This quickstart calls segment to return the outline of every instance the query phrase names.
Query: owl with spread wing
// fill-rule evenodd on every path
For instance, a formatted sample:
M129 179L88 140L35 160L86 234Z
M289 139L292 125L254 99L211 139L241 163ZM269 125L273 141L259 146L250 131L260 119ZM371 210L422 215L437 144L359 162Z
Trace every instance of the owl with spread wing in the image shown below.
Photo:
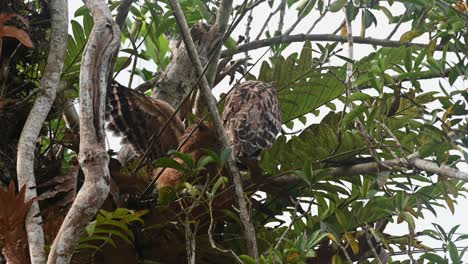
M237 85L233 88L232 92L227 95L222 119L225 130L230 140L231 146L235 155L239 160L252 159L258 159L261 151L270 147L274 141L281 128L281 121L278 97L274 85L259 81L247 81Z
M123 138L121 143L131 145L134 151L141 155L148 151L148 157L152 160L162 157L171 149L176 149L178 144L179 138L184 134L184 126L178 115L171 117L175 111L170 105L163 101L148 97L141 93L123 86L116 82L112 82L108 91L108 96L106 116L109 123L107 128ZM164 128L161 134L160 131Z

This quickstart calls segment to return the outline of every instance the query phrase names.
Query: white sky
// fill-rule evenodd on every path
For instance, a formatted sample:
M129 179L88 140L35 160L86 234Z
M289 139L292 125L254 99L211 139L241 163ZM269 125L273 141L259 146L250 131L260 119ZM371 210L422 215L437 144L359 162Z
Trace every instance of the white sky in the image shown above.
M457 224L461 225L457 233L468 234L468 200L465 198L457 198L459 205L456 207L454 216L448 209L437 209L438 218L429 213L425 213L425 219L418 219L416 222L416 232L426 229L433 229L432 223L438 223L448 231ZM313 34L329 34L333 32L344 19L344 15L341 11L337 13L328 13L326 17L314 28ZM366 36L370 36L374 38L385 39L392 30L394 25L388 25L388 20L382 13L374 12L378 22L378 27L372 26L366 30ZM263 3L258 7L254 9L253 17L251 38L255 38L268 15L270 10L267 4ZM291 34L306 33L312 24L318 16L318 12L313 12L306 17L302 21ZM355 59L360 59L375 50L371 45L355 44L354 49ZM399 225L395 224L391 224L387 229L394 234L408 234L407 225L404 223ZM451 88L447 81L443 81L445 88L450 91L464 89L467 87L466 81L459 78ZM291 11L286 14L284 29L289 28L294 22L297 16L297 12ZM392 39L397 40L403 33L411 29L410 23L403 23ZM71 20L76 9L82 5L81 1L69 1L70 18ZM301 50L303 43L294 43L285 51L285 55ZM254 62L265 52L266 48L262 48L254 51L248 52ZM246 19L244 20L233 33L233 38L236 39L238 34L244 35ZM395 15L403 14L404 10L402 4L396 3L391 8L392 13ZM228 89L227 81L223 82L214 89L214 93L218 95L222 92ZM427 80L422 83L422 88L433 87L438 87L438 80ZM319 123L321 119L327 112L321 111L321 115L317 117L310 115L308 118L308 123ZM360 26L360 16L353 23L354 36L359 34ZM124 84L128 82L129 72L122 72L117 79ZM111 136L109 140L111 148L118 150L119 148L118 139ZM278 21L278 14L269 23L270 31L274 31L277 27ZM139 60L138 66L154 70L154 66L146 62ZM415 42L428 43L426 34L414 40ZM440 242L428 240L427 246L440 247ZM135 78L132 86L136 86L141 83L141 78ZM459 169L468 170L468 164L459 165ZM252 72L254 75L259 72L259 67L255 67ZM466 254L463 260L468 261L468 254ZM239 0L235 0L236 5L243 2ZM343 61L333 61L330 63L343 63ZM275 1L274 10L276 7L280 1ZM343 45L343 51L346 52L346 45ZM456 245L468 245L468 243ZM406 259L404 255L402 259Z

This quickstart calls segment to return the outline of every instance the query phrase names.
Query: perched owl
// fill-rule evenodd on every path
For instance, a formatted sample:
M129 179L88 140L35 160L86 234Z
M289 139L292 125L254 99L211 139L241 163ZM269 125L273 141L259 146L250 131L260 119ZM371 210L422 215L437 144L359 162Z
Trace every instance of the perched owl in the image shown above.
M273 85L259 81L247 81L235 86L230 94L227 95L223 116L223 124L235 155L239 160L252 159L258 159L259 155L261 151L270 147L274 141L281 128L281 122L279 104L277 94Z
M123 137L122 143L131 145L135 152L141 155L145 153L149 147L149 159L154 160L163 156L170 150L177 148L179 138L184 134L184 126L177 114L171 119L160 136L156 138L168 119L173 115L174 109L168 104L163 101L148 97L143 94L123 86L116 82L114 82L109 86L106 116L109 122L108 129Z

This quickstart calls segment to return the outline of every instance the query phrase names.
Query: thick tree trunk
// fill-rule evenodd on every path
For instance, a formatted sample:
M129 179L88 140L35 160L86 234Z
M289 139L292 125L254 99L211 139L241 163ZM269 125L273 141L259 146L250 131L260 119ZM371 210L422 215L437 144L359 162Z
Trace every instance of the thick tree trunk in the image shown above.
M120 31L113 19L110 11L105 1L89 0L84 2L93 15L94 25L83 55L80 74L80 140L79 161L85 176L85 181L67 215L53 244L49 256L48 263L69 263L81 234L88 223L95 215L102 205L108 194L110 186L109 172L108 167L109 157L105 149L105 138L104 123L106 92L109 74L112 70L110 66L114 54L120 43Z

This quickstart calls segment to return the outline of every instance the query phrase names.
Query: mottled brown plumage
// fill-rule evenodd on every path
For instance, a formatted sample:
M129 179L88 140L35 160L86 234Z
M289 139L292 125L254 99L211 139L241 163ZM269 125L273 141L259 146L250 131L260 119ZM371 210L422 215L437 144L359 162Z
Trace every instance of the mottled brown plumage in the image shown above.
M201 123L199 126L195 125L190 126L185 130L185 134L179 139L179 152L186 154L190 154L195 162L199 160L202 157L206 155L205 149L209 149L217 153L221 150L221 144L212 125L204 123ZM157 188L160 189L168 186L172 187L177 185L181 180L183 174L179 171L171 168L166 168L157 180ZM203 173L199 178L200 182L199 183L205 180L201 178L206 178L216 173L216 165L208 165L207 169L207 173ZM181 164L183 164L183 161L176 157L175 160Z
M179 138L183 135L184 126L177 114L172 118L164 129L160 136L156 138L157 135L174 112L174 109L168 104L163 101L148 97L143 94L113 82L110 87L108 93L107 109L108 129L123 137L122 142L124 144L128 143L140 155L145 153L148 148L150 148L149 157L152 161L165 155L169 150L177 148Z
M258 81L247 81L234 87L232 92L227 95L223 116L223 124L230 141L234 154L239 160L248 159L256 159L262 150L269 148L273 143L281 128L281 122L279 104L277 94L273 85Z

